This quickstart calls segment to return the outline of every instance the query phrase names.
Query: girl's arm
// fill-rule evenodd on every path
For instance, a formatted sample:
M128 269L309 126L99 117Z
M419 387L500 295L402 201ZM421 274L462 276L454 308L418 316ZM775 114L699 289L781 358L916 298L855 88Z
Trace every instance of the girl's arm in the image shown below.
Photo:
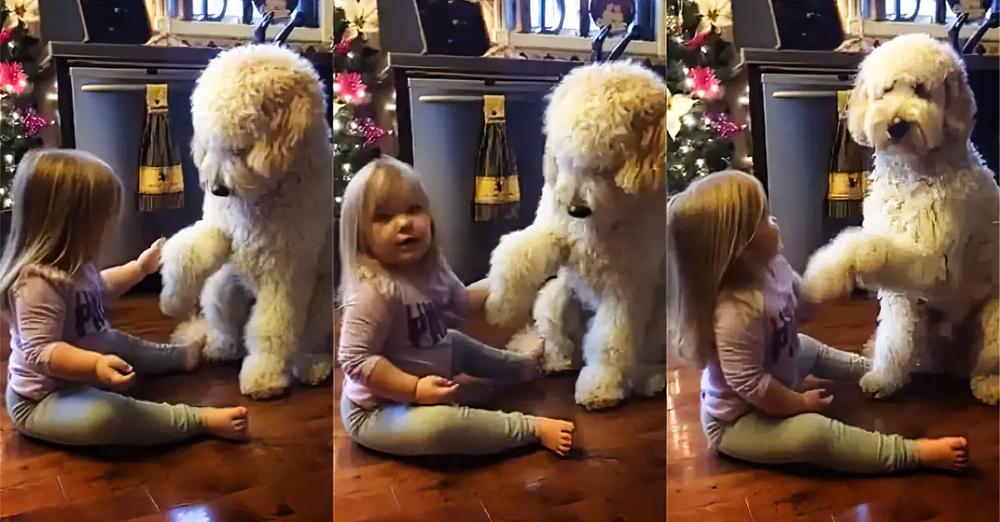
M338 346L338 360L346 375L370 388L376 395L401 403L418 402L424 404L450 403L457 386L442 377L436 376L417 377L401 370L382 354L388 332L391 327L389 302L371 285L361 284L345 311Z
M715 338L721 368L727 383L741 397L753 406L770 415L784 417L794 415L815 409L809 396L793 391L771 376L764 367L767 346L763 319L746 303L726 301L719 304L716 316Z
M102 271L101 275L108 289L108 293L111 298L119 297L147 276L157 270L160 263L161 249L166 239L162 238L155 242L135 260L120 266L108 268Z
M131 383L131 377L124 377L131 372L131 368L117 357L82 349L64 341L62 337L66 314L66 303L64 297L47 281L39 277L32 277L18 286L15 291L14 309L20 337L22 342L18 349L22 352L24 362L28 368L45 375L86 383L115 385ZM119 372L122 378L115 376Z

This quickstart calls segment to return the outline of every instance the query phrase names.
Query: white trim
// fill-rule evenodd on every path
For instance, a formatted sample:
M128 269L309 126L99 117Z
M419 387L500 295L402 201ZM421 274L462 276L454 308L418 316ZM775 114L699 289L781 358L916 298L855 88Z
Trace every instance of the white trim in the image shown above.
M187 21L172 19L168 20L170 35L181 37L218 38L240 40L249 40L253 34L254 26L235 23ZM332 41L333 35L333 0L319 0L319 16L320 28L308 28L300 27L293 30L290 35L288 42L307 43L320 43ZM269 26L265 34L268 39L274 38L283 28L282 23Z
M864 37L891 37L916 32L927 33L936 38L942 39L947 38L950 25L914 23L906 22L887 22L868 20L862 21ZM983 37L982 41L993 42L1000 41L1000 29L993 28L988 30ZM979 27L978 23L964 25L960 32L960 38L969 38Z

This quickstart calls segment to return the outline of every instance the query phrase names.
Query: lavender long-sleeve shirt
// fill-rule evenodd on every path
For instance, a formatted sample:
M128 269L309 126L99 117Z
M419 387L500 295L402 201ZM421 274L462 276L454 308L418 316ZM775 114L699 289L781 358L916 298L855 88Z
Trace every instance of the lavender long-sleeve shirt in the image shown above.
M86 264L76 281L70 283L47 275L46 270L24 269L11 289L13 308L10 319L11 346L12 350L8 367L8 386L19 395L35 400L40 400L53 391L73 383L50 375L49 364L51 354L56 342L65 342L85 349L100 342L103 333L109 330L104 305L107 294L107 287L97 268Z
M362 280L346 300L338 351L338 360L345 374L343 394L360 407L372 407L386 400L369 388L368 380L375 365L384 358L406 373L417 376L438 375L448 378L453 377L451 340L447 329L464 316L468 305L468 295L465 286L452 274L448 274L444 281L427 283L398 278L394 281L395 291L390 295L379 290L372 280Z
M716 418L725 421L734 421L751 409L752 404L764 396L768 388L775 380L795 390L802 380L794 360L799 350L796 313L798 288L798 276L783 257L778 256L770 263L758 288L727 292L720 295L715 314L715 337L718 357L704 369L701 384L701 404L703 409Z

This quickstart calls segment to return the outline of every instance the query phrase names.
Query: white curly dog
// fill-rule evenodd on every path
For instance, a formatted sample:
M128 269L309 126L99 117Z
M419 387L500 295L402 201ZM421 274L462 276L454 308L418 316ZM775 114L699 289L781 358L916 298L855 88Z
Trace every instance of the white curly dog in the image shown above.
M489 281L490 294L486 304L487 320L493 324L516 325L527 323L533 306L537 328L546 341L542 365L547 372L571 369L578 364L581 343L585 363L576 382L575 402L589 408L609 407L621 402L631 390L649 396L665 389L665 322L664 279L666 194L664 180L666 144L665 129L667 90L664 82L653 72L636 64L613 62L577 67L552 91L544 122L547 139L543 189L535 220L531 226L504 236L492 254ZM594 312L588 324L584 327L584 312Z
M195 316L175 330L175 342L205 339L204 355L211 360L234 360L246 353L239 377L241 393L257 399L277 396L287 390L292 372L302 383L319 384L331 374L332 296L331 240L332 150L321 81L311 63L292 51L271 45L250 45L223 52L205 68L192 95L193 136L192 153L205 193L202 219L171 237L163 248L161 310L169 316L188 318L195 314L199 297L204 320Z
M976 107L961 58L947 45L926 35L913 34L897 37L878 48L863 61L849 104L847 124L855 140L876 150L869 194L865 197L863 227L846 230L812 256L804 275L804 292L815 301L833 298L849 293L856 281L865 288L877 289L881 308L874 340L873 369L859 381L863 390L883 398L903 387L921 358L931 361L942 355L938 343L963 345L973 351L958 367L970 378L973 395L985 403L997 404L1000 363L998 340L998 216L1000 189L970 141Z

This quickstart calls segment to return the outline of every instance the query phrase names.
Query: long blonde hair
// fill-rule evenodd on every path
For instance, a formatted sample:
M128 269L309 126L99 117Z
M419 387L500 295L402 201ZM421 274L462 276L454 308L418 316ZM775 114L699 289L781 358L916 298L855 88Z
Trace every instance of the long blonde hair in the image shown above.
M39 149L26 154L20 162L13 181L12 194L14 202L11 227L0 263L0 311L9 312L12 307L10 291L23 269L32 265L46 270L55 276L71 280L77 276L83 266L94 261L98 253L102 237L119 212L122 198L122 186L110 166L90 153L66 149Z
M340 231L341 297L351 296L356 285L363 279L369 278L376 279L381 292L392 292L391 279L386 268L373 256L368 237L374 215L379 204L389 199L411 193L416 194L419 203L432 215L427 194L419 179L419 175L410 165L389 156L381 156L367 164L348 183L343 196ZM432 223L432 234L430 246L422 261L422 273L432 278L451 278L455 277L440 251Z
M693 183L683 192L674 197L669 204L667 214L668 242L667 268L668 288L668 349L671 356L678 357L683 363L703 367L716 356L714 333L714 314L719 294L738 259L752 239L761 220L768 211L764 189L759 180L743 172L729 170L711 174Z

